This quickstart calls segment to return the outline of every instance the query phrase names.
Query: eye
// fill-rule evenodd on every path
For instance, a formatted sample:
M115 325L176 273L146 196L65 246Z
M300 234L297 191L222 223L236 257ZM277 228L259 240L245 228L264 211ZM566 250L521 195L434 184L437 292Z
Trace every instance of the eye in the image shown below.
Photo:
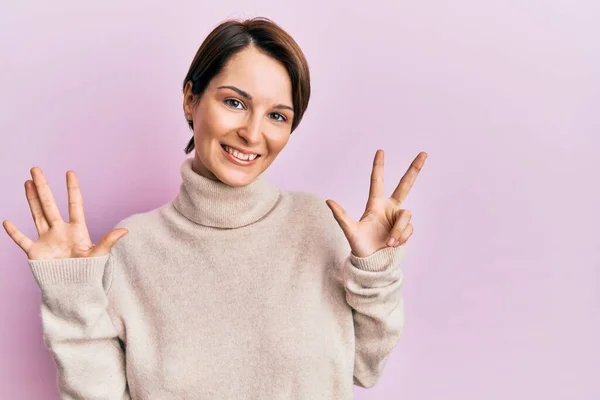
M241 109L245 109L245 108L244 104L240 101L234 98L229 98L224 100L224 103L230 107L236 109L240 110Z
M287 121L287 119L283 114L279 113L271 113L271 118L272 118L278 121L283 122Z

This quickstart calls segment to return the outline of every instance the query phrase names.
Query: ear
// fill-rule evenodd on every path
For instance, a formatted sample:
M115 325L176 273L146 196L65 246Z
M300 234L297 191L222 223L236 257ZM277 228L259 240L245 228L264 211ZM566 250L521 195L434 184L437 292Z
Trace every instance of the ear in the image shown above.
M192 108L193 96L194 98L192 91L192 81L188 81L185 86L184 88L183 99L183 109L185 117L187 120L191 120L192 116Z

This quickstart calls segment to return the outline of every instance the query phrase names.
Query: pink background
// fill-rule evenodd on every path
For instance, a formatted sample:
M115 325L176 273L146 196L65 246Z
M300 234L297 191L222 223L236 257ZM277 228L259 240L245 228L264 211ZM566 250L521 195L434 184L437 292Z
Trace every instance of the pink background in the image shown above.
M157 207L176 195L183 149L190 136L181 109L181 82L202 39L224 18L263 15L274 19L293 35L304 50L312 69L313 96L304 121L267 175L281 187L309 191L337 200L355 217L359 217L366 201L372 158L377 147L386 150L386 188L390 194L411 160L421 149L429 152L429 159L405 206L413 211L415 229L404 266L407 326L378 385L369 391L356 388L356 399L474 400L535 399L600 399L600 211L600 24L599 1L380 1L358 2L206 1L98 2L21 0L3 3L0 12L0 219L10 219L31 237L35 234L22 186L34 164L43 167L66 216L65 171L75 169L82 183L89 224L94 240L127 215ZM40 296L22 252L0 231L0 399L57 399L54 366L42 342L39 314Z

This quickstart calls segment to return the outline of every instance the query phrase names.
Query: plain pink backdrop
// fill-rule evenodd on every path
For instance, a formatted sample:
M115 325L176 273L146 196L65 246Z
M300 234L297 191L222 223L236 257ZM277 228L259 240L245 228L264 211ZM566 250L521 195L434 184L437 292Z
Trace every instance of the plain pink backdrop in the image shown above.
M65 171L74 168L82 183L88 220L94 241L126 215L151 209L173 198L179 186L179 168L189 135L181 108L181 82L201 41L218 22L229 17L267 16L284 26L301 45L311 65L313 94L305 119L267 175L282 188L310 191L339 202L355 217L359 217L366 201L372 159L377 147L386 150L386 188L390 194L416 153L425 149L430 157L405 206L412 211L415 229L404 264L407 325L378 385L369 391L356 388L356 399L465 400L546 399L592 400L600 398L600 211L600 24L599 1L373 1L365 2L249 1L108 1L98 2L22 0L0 5L0 219L11 219L27 234L36 237L22 187L32 165L43 167L66 216ZM20 250L0 231L0 399L57 399L54 366L42 342L39 314L40 294Z

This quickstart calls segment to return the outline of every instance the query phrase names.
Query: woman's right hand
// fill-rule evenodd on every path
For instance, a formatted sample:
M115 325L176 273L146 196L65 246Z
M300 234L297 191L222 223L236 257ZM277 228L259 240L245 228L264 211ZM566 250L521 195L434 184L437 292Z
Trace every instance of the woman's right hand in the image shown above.
M115 243L129 231L123 228L113 230L106 234L95 246L91 241L85 220L82 196L75 172L67 171L66 177L68 193L69 222L63 221L58 207L42 170L38 167L33 167L31 171L32 180L25 181L25 191L32 215L38 234L38 239L33 241L19 231L11 221L4 221L3 226L10 237L27 255L30 260L51 260L69 258L92 257L107 255Z

